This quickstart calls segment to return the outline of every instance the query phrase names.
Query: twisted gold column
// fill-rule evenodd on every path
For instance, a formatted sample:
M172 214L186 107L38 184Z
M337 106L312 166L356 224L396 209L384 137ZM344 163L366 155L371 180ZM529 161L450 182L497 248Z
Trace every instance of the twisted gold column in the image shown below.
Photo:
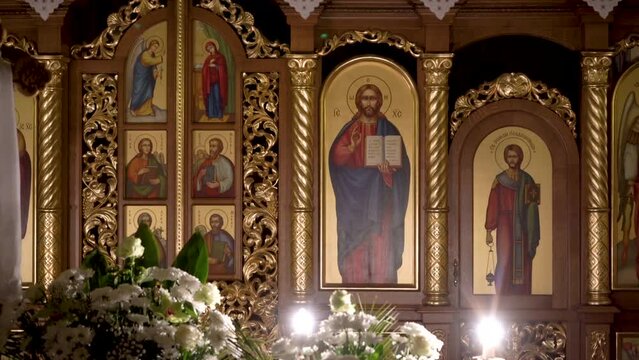
M449 305L448 294L448 220L447 168L448 158L448 138L447 134L448 114L448 77L452 63L452 54L425 54L422 56L425 81L425 112L426 132L427 136L425 154L428 160L427 173L426 177L428 181L426 190L428 202L426 206L426 242L424 271L425 283L424 293L425 297L423 302L427 305Z
M292 182L293 186L291 208L292 206L292 222L291 261L293 294L296 302L306 302L311 294L313 282L313 271L312 206L312 187L313 171L312 167L313 151L313 145L312 120L315 112L314 105L315 100L314 81L318 61L316 55L287 55L292 88L293 168Z
M177 13L176 36L176 119L176 133L175 137L176 141L176 203L175 207L176 231L175 254L178 254L183 245L184 220L184 184L185 120L186 116L185 101L185 95L186 82L184 69L186 68L185 62L186 54L186 49L185 45L186 39L186 24L187 18L186 7L187 5L186 0L178 0L176 3Z
M582 57L582 119L583 133L582 162L586 166L583 174L586 194L587 242L587 262L588 266L587 281L587 303L591 305L601 305L610 304L610 281L609 218L608 178L607 127L607 93L612 52L583 52Z
M37 263L36 282L48 288L55 278L62 270L62 256L63 222L62 183L63 160L62 151L62 113L63 91L62 80L67 70L67 60L60 56L39 57L53 77L39 95L38 108L39 117L37 129L38 138L37 172L37 228L36 245Z

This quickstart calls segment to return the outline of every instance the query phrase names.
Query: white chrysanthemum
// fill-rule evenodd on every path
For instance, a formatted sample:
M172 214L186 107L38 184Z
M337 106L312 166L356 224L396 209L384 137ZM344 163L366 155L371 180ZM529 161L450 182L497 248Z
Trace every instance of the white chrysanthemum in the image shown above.
M350 323L348 327L357 331L364 331L368 330L371 326L375 325L380 321L374 316L363 312L359 312L349 317Z
M213 348L216 353L218 353L222 350L228 345L228 341L230 340L229 336L229 332L224 329L220 328L210 327L207 333L207 339L210 343L211 347Z
M323 360L359 360L359 357L355 355L340 355L329 352L326 352L322 353L321 358Z
M175 333L175 340L178 345L183 349L189 352L202 345L203 335L198 328L192 325L186 324L180 324Z
M209 326L213 328L224 330L230 332L234 332L234 326L232 321L230 317L216 310L212 310L209 314Z
M147 270L147 277L145 280L170 281L177 281L179 273L176 268L166 268L152 267Z
M111 300L111 296L113 289L109 287L101 287L103 288L98 288L94 290L89 293L89 298L92 300L90 305L92 309L97 310L108 310L112 308L113 304Z
M192 290L192 292L196 292L201 286L201 283L199 279L192 275L187 272L180 269L176 269L177 273L178 271L177 281L180 286L183 286Z
M338 331L346 329L352 329L358 331L365 331L380 321L374 316L363 312L359 312L355 314L350 314L343 312L331 314L328 319L324 320L320 323L320 331Z
M216 283L206 283L199 288L194 294L193 299L196 301L202 302L208 306L212 307L216 306L221 303L222 299L221 294L218 287Z
M331 311L335 313L344 313L353 314L356 310L354 305L351 301L351 294L344 290L337 290L332 293L329 300Z
M175 344L174 337L176 330L176 328L165 321L161 321L153 320L149 326L142 327L136 337L139 340L149 340L155 342L159 347L165 351L169 351L174 348Z
M85 348L92 340L94 335L91 329L83 326L73 327L68 327L63 324L53 325L48 327L44 336L45 342L45 348L47 353L51 358L60 359L74 359L78 358L83 359L88 359L88 352L84 357L84 353L74 351L77 349Z
M144 296L139 296L141 297L135 297L130 300L130 304L132 307L136 307L140 308L145 309L149 308L151 304L151 300L148 298Z
M129 303L132 298L136 298L145 292L140 286L129 284L125 284L121 284L115 289L114 289L110 295L110 298L113 303L118 303L122 305L127 305L124 307L128 308Z
M149 323L149 317L146 315L141 314L129 313L126 318L133 322L142 325L148 323Z
M117 251L119 256L123 258L138 258L144 255L144 248L142 245L141 239L133 236L125 237L125 239L119 247Z
M174 286L170 289L170 294L178 301L185 301L192 302L193 300L193 293L192 293L190 288L186 286L178 285Z
M75 298L77 295L82 293L86 280L92 276L94 272L92 269L68 269L59 275L51 284L51 291L54 297Z
M423 360L434 360L439 359L440 351L443 345L442 341L420 324L409 322L404 324L400 327L399 331L405 333L408 337L409 351L413 354L418 356Z

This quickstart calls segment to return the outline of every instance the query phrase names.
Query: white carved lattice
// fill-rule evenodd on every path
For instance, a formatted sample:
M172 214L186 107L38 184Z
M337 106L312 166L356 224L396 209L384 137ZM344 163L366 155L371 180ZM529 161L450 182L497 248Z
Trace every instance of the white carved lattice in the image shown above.
M601 17L605 19L612 10L621 0L585 0Z
M37 12L44 21L46 21L51 13L64 1L62 0L24 0Z
M431 10L439 20L443 19L448 12L454 5L458 0L421 0L427 8Z
M302 18L307 19L312 11L313 11L318 7L322 0L286 0L288 4L292 6L301 16Z

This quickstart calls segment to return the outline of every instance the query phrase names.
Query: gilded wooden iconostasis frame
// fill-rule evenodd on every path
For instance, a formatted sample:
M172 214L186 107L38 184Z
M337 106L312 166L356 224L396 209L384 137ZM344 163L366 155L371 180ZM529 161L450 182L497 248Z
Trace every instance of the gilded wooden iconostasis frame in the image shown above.
M418 222L425 225L429 230L418 235L420 243L424 243L423 238L427 237L425 248L421 247L418 255L420 267L419 287L425 293L392 292L392 302L404 304L405 308L420 307L422 303L442 305L448 304L447 283L447 213L445 189L447 142L446 138L447 118L447 78L451 65L452 54L427 54L418 46L400 35L378 30L349 31L326 40L314 55L296 56L299 60L289 61L289 68L306 68L314 73L308 77L310 82L317 77L320 67L318 60L329 55L337 48L360 43L370 43L385 47L390 46L406 53L415 59L416 68L419 60L417 87L421 104L428 104L425 109L419 108L419 142L424 145L426 137L436 139L425 149L426 156L421 154L416 169L430 168L428 175L420 171L419 182L423 184L426 178L431 179L425 189L420 189L418 204L420 209L429 206L428 215L425 221L421 210ZM312 199L318 199L321 180L313 168L319 166L317 158L307 157L308 149L318 150L319 138L319 127L311 123L310 117L319 112L314 104L318 104L316 90L300 86L298 91L293 79L293 150L294 155L292 180L293 184L291 249L292 275L291 284L295 302L307 302L326 303L331 291L314 291L319 288L318 262L319 246L319 228L319 211L313 209ZM374 301L371 294L364 291L359 293L364 301ZM385 301L389 295L376 293L376 301ZM309 174L313 174L314 183L308 183ZM424 193L432 194L430 199L425 199ZM309 95L314 99L314 103L308 103ZM426 124L421 120L425 118L430 121ZM423 268L432 269L424 274ZM431 257L425 260L426 253ZM430 162L434 166L426 166ZM426 280L427 286L422 285Z
M66 177L66 166L63 160L66 155L64 148L65 137L63 130L66 126L65 116L66 110L63 105L68 60L61 56L44 56L38 54L35 44L24 38L9 34L4 45L14 47L23 51L40 61L51 73L51 79L42 91L33 96L34 118L26 121L33 121L32 138L26 141L33 143L33 153L29 154L35 171L31 175L31 196L29 215L29 223L33 223L29 230L31 236L22 240L32 242L32 253L22 254L22 258L29 257L29 262L33 263L31 281L23 281L24 286L32 281L48 287L62 270L66 258L65 254L67 249L63 241L66 235L64 223L66 215L64 200Z
M72 247L80 251L69 261L75 267L89 251L98 248L115 261L115 250L119 239L127 235L123 228L126 205L142 205L140 201L126 200L123 170L126 130L159 131L167 135L168 164L168 197L164 200L147 201L149 206L163 205L167 210L167 233L170 238L167 252L170 258L179 251L191 234L191 210L200 204L191 199L188 192L191 174L187 166L191 159L192 132L206 130L207 125L190 125L189 97L193 96L187 70L192 56L190 42L193 21L202 21L213 25L228 42L236 62L235 125L225 126L235 133L235 177L243 180L235 182L235 197L224 203L238 214L233 234L240 237L239 272L216 279L225 299L224 310L256 334L267 336L277 330L276 316L278 300L278 245L280 229L280 203L279 188L286 180L281 181L279 152L287 150L286 139L287 115L282 109L289 101L282 85L287 79L285 63L278 58L289 52L287 45L269 41L255 28L252 15L230 1L203 0L196 6L185 0L162 2L155 0L132 1L109 17L108 28L90 44L74 46L71 53L75 58L70 74L71 107L83 110L71 114L71 148L83 158L71 158L72 187L82 190L71 201L74 211L71 215ZM162 22L167 22L168 34L165 48L176 54L167 59L165 75L168 79L167 121L162 125L131 125L124 122L127 113L125 93L125 60L132 43L145 29ZM222 206L216 199L210 204Z
M504 320L507 331L505 346L498 355L510 359L533 357L571 358L578 353L578 338L579 326L570 310L579 304L579 261L565 261L569 253L579 252L578 229L579 203L569 201L578 197L578 189L568 185L578 181L578 153L576 143L576 116L568 99L557 90L537 81L531 81L526 75L519 73L506 73L457 99L450 123L451 149L450 197L451 207L451 238L458 239L458 243L451 243L450 253L460 264L459 292L452 297L461 310L459 336L462 340L460 352L452 358L470 359L478 349L474 329L478 309L492 309L500 303L495 315ZM545 234L542 227L541 240L551 244L550 266L542 266L551 268L552 288L546 292L533 289L535 296L511 293L503 297L491 296L483 290L479 291L475 278L486 262L477 264L477 243L485 239L477 234L477 228L484 228L484 218L472 210L479 197L488 196L481 191L492 187L489 181L479 188L475 186L481 170L487 166L476 168L478 157L484 158L487 154L480 155L479 148L489 139L495 159L501 158L500 146L507 143L529 143L533 145L537 136L537 157L543 153L544 142L552 158L549 183L541 181L542 195L540 217L552 230ZM534 151L524 151L524 159L532 157ZM550 211L554 215L544 218L543 211ZM540 176L542 168L538 167L535 176ZM488 213L485 203L481 211ZM486 290L497 287L493 283ZM573 274L568 279L564 274Z
M252 16L229 0L203 0L195 7L188 1L133 0L110 18L108 27L93 43L72 47L73 60L69 75L70 111L70 182L76 196L70 199L70 248L78 250L68 262L76 267L84 255L98 246L112 258L119 239L128 234L121 228L126 204L139 204L124 200L124 130L134 128L123 125L126 108L123 64L131 44L143 30L166 19L170 35L166 45L177 55L167 62L168 87L173 90L167 109L171 121L162 129L167 133L170 164L175 164L169 175L169 196L163 204L167 210L167 233L175 239L168 253L173 257L189 237L193 202L188 197L191 130L206 128L189 126L191 85L187 71L192 53L189 40L191 21L201 20L214 25L230 43L238 66L235 117L237 174L241 178L233 204L240 219L236 225L236 236L241 236L241 268L237 277L225 278L219 280L225 300L224 310L257 333L267 335L277 331L277 313L283 314L298 304L313 303L326 305L331 290L320 289L319 268L319 158L319 112L322 60L341 47L363 43L393 48L415 59L419 110L418 140L421 147L418 161L420 188L417 201L418 213L419 268L418 291L385 292L376 298L372 291L359 291L364 302L391 302L397 304L402 319L425 322L443 340L462 336L456 324L456 312L449 309L457 304L456 289L460 265L451 248L449 229L449 139L448 78L453 62L453 53L429 53L400 35L378 30L350 31L334 36L311 54L292 54L287 45L268 41L254 25ZM587 244L581 256L588 261L582 271L581 304L606 305L610 303L608 228L607 155L605 134L607 113L606 92L611 57L606 53L584 53L581 125L585 212L583 242ZM609 320L592 315L593 321L585 323L580 336L595 354L610 345L606 342ZM531 334L536 324L519 324ZM584 318L607 309L584 311ZM562 334L560 326L550 332Z

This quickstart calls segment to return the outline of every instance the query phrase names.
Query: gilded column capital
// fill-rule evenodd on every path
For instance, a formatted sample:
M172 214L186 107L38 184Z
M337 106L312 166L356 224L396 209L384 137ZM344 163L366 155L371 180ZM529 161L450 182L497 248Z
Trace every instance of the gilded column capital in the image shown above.
M425 86L448 86L448 78L452 64L452 60L453 54L447 53L426 53L421 55L422 62L422 66L426 74L425 79Z
M38 59L44 64L46 68L51 74L51 79L46 85L47 88L61 88L63 78L67 71L69 59L65 57L61 56L38 56Z
M287 64L291 78L292 85L296 87L310 87L314 86L314 76L318 61L317 62L318 56L314 54L305 55L295 54L285 56L288 60Z
M612 64L612 52L582 52L582 59L581 63L582 69L582 79L585 85L594 86L607 86L609 81L609 71Z

